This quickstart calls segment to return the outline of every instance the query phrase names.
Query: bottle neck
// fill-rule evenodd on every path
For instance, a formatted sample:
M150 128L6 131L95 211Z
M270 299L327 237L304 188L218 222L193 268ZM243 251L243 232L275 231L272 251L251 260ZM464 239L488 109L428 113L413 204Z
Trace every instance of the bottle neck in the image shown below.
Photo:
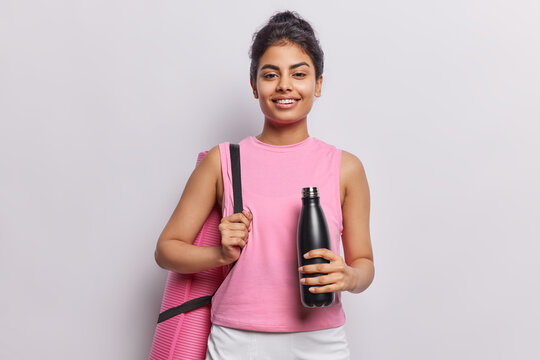
M319 205L320 203L320 199L317 195L317 197L303 197L302 200L303 205L311 205L309 204L315 205Z

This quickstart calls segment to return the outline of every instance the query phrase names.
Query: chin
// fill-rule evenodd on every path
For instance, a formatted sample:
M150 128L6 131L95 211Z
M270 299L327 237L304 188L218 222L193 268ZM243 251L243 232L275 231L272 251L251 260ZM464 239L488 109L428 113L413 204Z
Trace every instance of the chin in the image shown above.
M271 122L275 123L284 124L288 124L297 122L301 120L302 118L303 117L297 118L299 117L289 118L281 118L271 117L267 117Z

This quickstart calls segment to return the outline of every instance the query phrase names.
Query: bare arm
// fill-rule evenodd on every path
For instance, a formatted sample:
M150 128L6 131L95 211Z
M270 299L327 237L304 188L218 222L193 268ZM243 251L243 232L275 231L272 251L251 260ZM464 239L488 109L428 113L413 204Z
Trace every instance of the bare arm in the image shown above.
M192 243L215 205L218 178L221 174L221 165L219 149L217 145L210 150L196 167L189 178L178 204L158 239L155 252L156 263L162 268L180 273L193 273L224 265L226 265L221 253L221 246L197 246Z
M350 152L342 151L342 175L346 184L345 198L342 211L343 215L344 228L342 234L344 253L347 266L345 271L349 272L352 282L347 290L353 293L359 293L367 289L372 282L374 277L374 266L372 249L369 226L370 204L370 197L369 188L364 168L360 160Z

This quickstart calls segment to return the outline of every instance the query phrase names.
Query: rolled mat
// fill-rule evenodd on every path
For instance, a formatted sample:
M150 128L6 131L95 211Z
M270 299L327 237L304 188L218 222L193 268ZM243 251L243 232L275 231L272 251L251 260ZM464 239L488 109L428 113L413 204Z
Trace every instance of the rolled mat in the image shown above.
M191 360L204 359L206 354L207 342L211 327L210 316L210 303L196 309L160 320L155 329L149 360ZM191 274L180 274L169 270L160 310L160 314L190 300L205 296L212 295L223 281L228 273L229 265ZM192 244L200 246L221 246L221 235L218 227L222 218L220 209L215 205ZM197 165L208 152L204 151L198 154Z

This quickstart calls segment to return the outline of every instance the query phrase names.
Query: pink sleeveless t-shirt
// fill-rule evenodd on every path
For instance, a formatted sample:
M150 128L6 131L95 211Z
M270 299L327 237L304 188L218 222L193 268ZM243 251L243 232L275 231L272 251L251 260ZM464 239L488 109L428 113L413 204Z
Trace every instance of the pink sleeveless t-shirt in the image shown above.
M243 206L253 214L252 227L247 244L243 249L239 259L212 299L211 321L215 324L239 329L268 332L289 332L319 330L337 327L345 324L345 314L342 308L341 292L336 292L334 305L318 308L306 308L301 304L296 238L298 220L302 204L302 187L318 187L321 205L328 223L332 252L340 254L340 241L343 228L340 198L340 180L341 150L314 137L309 137L298 143L287 145L273 145L264 143L253 136L249 136L240 141L241 178ZM223 217L233 215L232 174L230 168L229 142L219 143L224 188Z

